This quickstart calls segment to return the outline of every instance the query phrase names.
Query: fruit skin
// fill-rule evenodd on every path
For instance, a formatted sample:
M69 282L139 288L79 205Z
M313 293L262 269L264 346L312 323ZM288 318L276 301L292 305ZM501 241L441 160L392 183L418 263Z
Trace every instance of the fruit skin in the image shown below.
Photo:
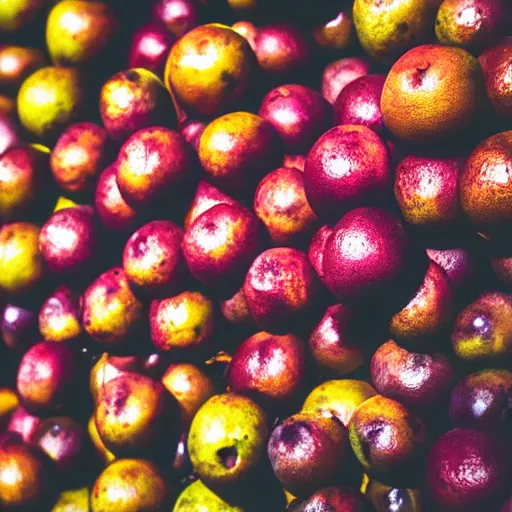
M15 391L6 387L2 387L0 390L0 429L2 429L2 432L6 430L6 427L10 420L14 412L19 406L19 400L17 396Z
M458 428L450 431L440 437L434 444L429 454L427 465L427 489L436 506L443 510L471 512L478 510L485 510L493 500L497 500L509 490L508 484L510 479L510 458L504 442L492 432Z
M62 491L57 501L51 510L51 512L89 512L89 490L86 486L81 488Z
M335 125L362 125L371 129L375 132L380 135L384 134L385 127L380 106L380 100L386 76L381 74L369 74L354 80L345 86L336 99L333 106L334 112L334 119Z
M402 348L393 340L389 340L378 348L373 355L370 366L371 378L374 386L379 393L400 402L406 406L416 408L434 407L443 401L451 389L454 379L454 369L452 364L443 353L425 354L415 353Z
M132 37L128 57L128 66L131 68L145 68L159 76L163 76L163 72L167 56L171 46L176 39L166 31L165 28L153 23L149 23L141 26L135 31Z
M63 0L55 5L48 14L46 29L46 44L52 61L57 65L82 65L89 63L107 50L118 29L118 24L114 13L107 4L97 1L73 0Z
M132 234L126 243L123 253L123 268L131 284L138 290L148 292L152 295L157 295L176 288L182 278L185 264L181 250L181 244L183 237L183 231L171 221L155 220L144 225Z
M427 439L425 425L421 419L399 402L380 395L376 395L363 402L353 414L349 424L349 435L352 448L357 458L367 474L379 478L385 483L413 476L412 469L416 467L421 457Z
M167 510L169 498L169 490L165 480L156 465L149 461L141 459L122 459L112 463L98 476L91 490L90 502L91 512L151 512L157 510Z
M80 297L68 287L64 285L60 285L56 289L44 302L39 311L38 318L39 330L44 340L60 342L76 339L82 332L82 327L80 321L81 316Z
M0 318L0 335L7 348L17 351L23 352L39 338L39 333L37 323L37 315L33 310L10 304L6 304L2 311Z
M223 204L217 204L200 215L185 232L182 245L183 253L189 269L195 278L208 286L216 286L229 287L231 283L238 287L252 262L258 253L261 245L259 226L257 219L251 212L242 206Z
M54 179L62 190L69 192L82 192L90 188L91 184L95 182L98 175L104 168L110 157L110 144L107 131L98 125L87 122L72 124L61 135L51 153L50 163Z
M123 141L135 132L143 128L163 123L171 125L175 121L176 117L171 99L162 82L155 74L148 70L141 68L135 68L119 72L112 76L101 88L99 105L102 122L112 138L118 141Z
M427 249L426 251L429 258L443 268L449 279L454 291L458 291L464 286L468 284L474 275L476 264L474 258L468 250L464 248L449 248L447 249Z
M296 169L282 167L269 173L260 181L254 196L253 207L254 211L266 227L271 238L275 245L294 245L309 235L317 224L317 218L306 198L303 173Z
M510 359L512 355L512 322L512 297L499 292L485 292L460 312L453 325L452 338L452 345L456 355L461 359L468 362L484 363L505 361Z
M0 181L1 185L0 194L0 217L1 221L20 220L25 219L32 213L34 208L42 205L41 196L45 194L45 190L49 176L49 150L43 146L37 145L18 145L5 151L0 157Z
M84 267L90 263L95 254L97 243L95 224L93 216L94 212L90 206L80 206L60 210L52 215L42 227L39 236L39 245L41 253L46 265L52 273L61 274L68 274L72 272L83 271Z
M171 192L184 183L190 175L192 163L190 152L182 138L176 131L156 126L152 126L135 132L125 142L121 148L116 161L117 174L116 179L121 194L125 201L133 207L148 206L154 201Z
M284 488L296 496L303 497L308 496L320 488L328 486L334 483L349 455L348 436L345 427L335 419L315 416L309 413L301 412L286 419L275 428L271 435L268 445L268 455L274 472Z
M354 32L352 18L348 10L342 10L331 20L324 24L313 27L313 35L316 42L321 48L336 50L342 50L350 47L354 40Z
M220 312L226 320L232 324L243 325L252 325L254 322L250 312L246 297L242 287L231 297L225 300L220 300Z
M0 435L0 504L4 510L23 510L38 506L43 508L51 494L49 490L53 475L53 470L44 454L34 447L25 444L17 434L7 432Z
M198 13L198 5L192 0L157 0L153 5L152 15L154 20L162 24L166 29L170 33L179 38L197 25Z
M390 332L399 339L408 342L414 346L417 342L420 347L423 339L431 338L442 333L443 329L449 325L454 309L454 296L448 276L440 266L431 261L427 269L424 280L417 292L405 307L390 319Z
M427 0L402 0L383 3L377 0L355 0L353 7L353 19L359 41L365 50L373 59L383 62L391 62L397 57L426 37L430 26L429 6Z
M13 412L6 427L6 432L10 432L17 433L26 444L33 445L34 443L36 433L43 419L30 413L20 404Z
M0 294L10 296L19 295L32 289L41 279L43 275L43 260L39 248L39 228L34 224L26 222L16 222L3 225L0 229Z
M402 489L386 485L371 478L368 482L364 491L365 498L372 504L376 512L427 512L424 507L421 491L416 489Z
M267 250L262 253L255 259L248 272L244 284L244 291L251 314L258 325L263 329L273 333L288 332L292 327L296 328L299 321L307 311L313 308L318 289L317 279L305 253L293 248L280 247Z
M165 387L174 397L178 403L180 410L180 414L181 426L183 430L187 430L195 415L201 406L210 398L215 394L214 385L212 381L199 367L189 363L176 363L169 366L162 377L161 382Z
M506 430L510 425L509 405L512 398L512 372L505 369L484 369L463 378L452 391L450 398L449 411L451 422L456 426L480 429L501 429Z
M201 482L201 480L196 480L185 488L178 497L174 506L173 512L202 512L206 510L209 512L246 512L243 508L226 502Z
M197 292L185 291L178 295L160 300L156 300L151 303L149 318L151 340L158 349L163 351L184 350L192 350L197 351L206 347L211 340L214 325L213 310L213 303L205 296Z
M90 418L87 425L87 429L88 435L93 446L98 456L105 465L107 465L111 462L117 458L111 451L107 449L100 436L97 429L95 421L94 413Z
M316 273L322 282L324 282L323 261L324 251L326 243L332 232L332 226L324 225L311 237L308 249L308 258Z
M409 51L393 64L388 74L381 97L381 109L386 127L398 138L406 141L418 143L440 141L459 133L471 124L478 113L484 96L483 75L477 60L467 52L459 48L436 45L425 45L416 47Z
M10 33L15 33L28 26L34 21L44 8L47 3L47 0L22 0L15 2L10 2L0 5L0 30Z
M247 395L259 403L276 405L285 404L289 400L295 398L305 379L305 369L306 355L303 343L299 338L291 334L280 336L270 334L266 332L259 332L248 338L239 345L233 356L228 368L227 375L230 390L236 393Z
M507 78L511 68L510 61L512 54L512 38L504 38L501 43L486 50L479 58L485 81L487 95L491 102L496 115L509 120L512 116L512 89Z
M142 305L133 294L130 289L127 277L121 268L115 267L100 275L85 291L83 297L82 324L85 330L92 338L101 343L112 344L119 344L127 341L128 337L142 316Z
M220 188L237 192L246 191L267 172L274 168L282 157L279 137L276 129L270 122L257 115L247 112L233 112L217 118L206 126L199 141L198 153L201 165L213 182L217 184Z
M329 103L333 104L340 93L349 83L369 73L371 65L370 60L360 57L348 57L333 62L325 67L322 75L321 92L324 97Z
M386 293L402 279L412 258L409 238L399 219L392 214L382 209L369 207L354 209L345 215L336 225L325 246L323 261L324 282L340 300L357 301L367 298L374 298L382 293Z
M309 347L314 360L322 374L337 376L349 373L362 366L364 359L363 349L358 344L358 339L356 333L356 313L351 309L341 303L327 308L322 318L311 333L309 337Z
M409 155L399 162L397 167L394 188L394 194L404 218L407 222L415 226L428 227L440 227L453 226L460 216L461 210L459 199L459 177L465 162L462 158L438 158Z
M338 512L367 512L367 506L359 493L348 487L327 487L317 491L299 504L290 509L291 512L328 512L331 510Z
M207 124L199 120L191 120L186 120L180 124L179 131L180 135L181 135L190 147L197 153L199 145L199 141L202 134Z
M197 27L189 31L174 44L169 54L164 72L164 79L167 89L175 94L180 105L206 117L234 109L244 97L250 87L252 78L256 70L256 60L253 52L246 39L225 25L217 24L209 24Z
M30 411L45 412L58 410L68 403L78 377L78 372L76 356L70 347L65 344L46 341L33 345L24 355L19 365L16 380L17 390L24 406Z
M301 153L308 150L323 132L332 126L332 109L329 103L317 92L311 88L295 84L290 84L277 87L268 92L263 99L259 109L259 115L271 123L277 130L284 144L284 148L287 153Z
M36 71L27 78L20 87L17 97L17 105L18 113L21 123L31 134L44 139L52 139L62 132L63 128L75 121L80 114L84 102L85 90L82 73L76 68L70 67L45 67Z
M507 22L508 13L502 0L444 0L441 4L437 13L435 28L436 35L439 41L444 44L462 47L476 53L483 47L488 46L503 33Z
M238 21L234 23L231 27L232 29L244 37L248 42L253 50L254 51L256 47L256 38L259 29L252 23L248 21L242 21Z
M491 237L498 236L507 230L512 220L512 182L503 171L504 167L512 164L512 131L506 131L492 136L480 143L471 153L462 171L459 184L461 205L465 213L481 232Z
M3 155L8 149L17 145L20 143L20 130L18 125L12 117L2 112L1 101L0 97L0 155Z
M41 50L34 48L28 48L20 46L8 45L0 46L0 89L15 93L26 77L39 68L46 65L46 59L44 54Z
M392 185L391 164L389 152L383 141L371 130L364 126L344 125L334 127L319 138L307 156L304 172L304 179L306 195L311 206L319 217L336 220L344 213L356 207L382 204L390 193Z
M116 455L120 457L154 455L160 453L167 447L172 446L175 437L177 405L174 399L160 382L156 382L146 376L133 372L125 372L107 382L101 389L99 393L95 411L95 420L99 435L106 447Z
M302 411L329 418L336 417L344 426L348 428L351 418L358 406L371 397L377 394L376 390L366 381L349 379L334 380L326 381L314 388L306 398L302 407Z
M189 455L194 469L206 485L223 488L245 481L254 473L263 458L268 437L267 419L262 409L250 399L243 396L231 393L214 396L204 403L194 417L190 429L187 443ZM215 432L215 436L207 434Z

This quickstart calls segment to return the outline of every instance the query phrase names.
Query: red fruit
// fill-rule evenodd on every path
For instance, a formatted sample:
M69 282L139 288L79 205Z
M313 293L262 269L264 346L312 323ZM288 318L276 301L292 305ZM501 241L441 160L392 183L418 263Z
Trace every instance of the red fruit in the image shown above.
M0 115L0 156L8 149L18 144L20 140L19 128L15 122L10 116L4 115Z
M0 318L0 333L4 343L9 349L23 351L39 339L39 334L37 324L37 316L35 312L25 308L11 304L7 304L2 310Z
M253 51L255 51L256 45L256 39L258 32L258 28L252 23L248 21L238 21L233 24L231 28L235 31L241 35L247 40Z
M362 495L358 492L348 487L327 487L317 491L310 496L295 507L291 508L289 512L328 512L332 510L336 512L367 512L367 506Z
M326 67L323 73L322 78L321 92L326 100L333 104L340 93L348 84L357 79L368 74L371 66L371 62L364 58L352 57L338 60L333 62Z
M35 436L38 429L43 420L39 417L31 414L21 405L15 409L10 418L6 431L18 433L26 444L34 444L35 440Z
M154 4L152 13L154 20L163 24L168 31L170 33L177 37L181 36L197 25L198 15L198 7L195 0L157 0Z
M305 187L308 200L315 212L321 217L338 219L344 213L357 206L369 206L383 203L388 197L392 184L391 162L389 152L383 141L371 130L363 126L346 125L335 127L323 135L314 145L307 157L304 173Z
M469 282L474 274L476 264L473 257L467 249L461 248L450 248L448 249L426 249L427 256L441 267L447 275L454 290L458 289Z
M284 143L285 151L289 153L299 153L308 151L319 136L332 126L332 109L329 103L317 92L307 87L300 85L291 84L281 86L269 91L262 101L259 111L259 115L274 125Z
M220 311L224 318L229 322L233 324L249 325L254 322L250 312L243 288L240 288L233 296L226 300L220 301Z
M193 149L197 153L199 149L199 144L200 138L206 126L204 122L196 120L188 120L181 124L180 123L179 132L183 138Z
M310 241L310 244L308 250L308 258L312 266L322 282L324 281L323 261L325 246L333 230L330 226L324 225L314 234Z

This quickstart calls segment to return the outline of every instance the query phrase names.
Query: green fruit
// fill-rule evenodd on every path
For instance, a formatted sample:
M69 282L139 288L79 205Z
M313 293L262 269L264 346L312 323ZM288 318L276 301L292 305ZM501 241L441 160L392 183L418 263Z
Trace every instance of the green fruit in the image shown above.
M81 488L62 491L56 503L50 512L89 512L89 490L86 486Z
M77 118L83 103L84 94L82 76L78 69L74 68L54 67L43 67L31 75L23 82L18 94L17 101L18 114L21 122L28 131L41 138L54 138L69 124Z
M227 503L221 498L214 493L198 479L182 491L175 504L173 512L245 512L242 508Z
M218 486L223 486L235 483L247 477L257 466L265 452L269 432L265 415L262 409L250 399L239 395L228 393L211 397L197 412L191 424L188 440L188 448L190 459L195 470L204 482Z

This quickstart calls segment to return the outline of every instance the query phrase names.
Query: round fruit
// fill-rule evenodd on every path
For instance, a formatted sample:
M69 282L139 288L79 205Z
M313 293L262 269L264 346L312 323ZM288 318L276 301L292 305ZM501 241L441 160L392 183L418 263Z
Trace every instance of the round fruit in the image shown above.
M332 62L327 66L323 72L322 78L321 91L323 96L329 103L333 104L344 87L353 81L367 74L370 69L370 61L364 58L353 57L349 57Z

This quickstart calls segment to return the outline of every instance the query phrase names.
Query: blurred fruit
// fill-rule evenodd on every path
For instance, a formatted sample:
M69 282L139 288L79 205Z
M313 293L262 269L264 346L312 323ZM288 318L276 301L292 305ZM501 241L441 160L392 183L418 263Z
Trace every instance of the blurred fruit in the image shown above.
M10 148L17 145L20 141L20 130L16 122L12 119L10 115L2 113L2 99L0 96L0 155L1 155Z
M35 437L38 429L43 420L39 417L31 414L21 405L20 405L13 410L8 423L5 429L6 432L12 432L18 434L25 443L29 445L33 445L35 441Z
M17 0L12 2L10 1L0 3L0 29L9 33L15 33L28 26L41 14L46 5L50 4L49 0Z
M153 18L164 26L168 32L179 38L197 25L198 15L198 6L196 0L158 0L154 2L152 12Z
M28 48L20 46L6 45L0 47L0 88L15 93L25 79L29 75L46 64L46 59L44 54L41 50L34 48ZM1 14L0 16L0 26L1 24Z
M62 491L57 501L51 510L51 512L89 512L90 508L89 494L89 490L86 486L78 489L73 489Z
M322 48L333 50L343 50L349 47L354 40L354 32L352 18L349 12L345 11L341 11L333 19L322 25L314 27L313 34L316 43Z

